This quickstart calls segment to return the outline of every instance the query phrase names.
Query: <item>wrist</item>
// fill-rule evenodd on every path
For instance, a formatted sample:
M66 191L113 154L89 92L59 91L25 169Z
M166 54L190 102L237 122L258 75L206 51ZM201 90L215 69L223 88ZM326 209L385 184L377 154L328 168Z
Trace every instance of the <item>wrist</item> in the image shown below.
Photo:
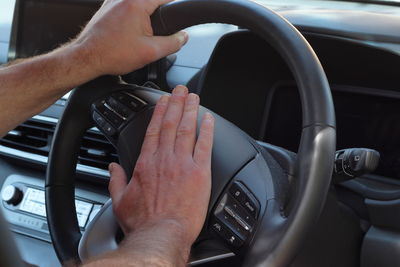
M174 220L164 220L155 223L151 223L143 226L130 233L126 236L121 248L131 249L141 254L141 255L145 254L148 262L153 264L156 262L162 262L164 266L186 266L188 259L192 242L186 235L180 223Z
M102 75L101 71L97 67L96 58L92 55L92 51L87 47L84 44L73 41L55 50L44 56L46 58L50 59L50 61L55 61L59 68L64 71L65 75L65 79L61 79L65 82L65 87L68 87L70 89L94 79Z

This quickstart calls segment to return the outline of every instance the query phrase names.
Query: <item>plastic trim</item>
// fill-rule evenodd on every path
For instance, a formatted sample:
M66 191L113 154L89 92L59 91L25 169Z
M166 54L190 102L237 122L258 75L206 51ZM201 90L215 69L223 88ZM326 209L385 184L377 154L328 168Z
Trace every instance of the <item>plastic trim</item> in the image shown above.
M11 157L31 161L35 163L47 165L48 161L48 157L31 153L11 148L1 145L0 146L0 154ZM95 175L104 177L108 178L109 177L109 173L108 171L86 165L78 164L76 170L79 172Z

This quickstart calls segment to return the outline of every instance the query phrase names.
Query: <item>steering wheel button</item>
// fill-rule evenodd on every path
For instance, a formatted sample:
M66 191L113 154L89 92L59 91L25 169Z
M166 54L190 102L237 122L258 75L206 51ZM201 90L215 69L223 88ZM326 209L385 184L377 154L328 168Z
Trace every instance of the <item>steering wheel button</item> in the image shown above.
M241 185L239 183L235 182L236 183L233 183L229 189L229 191L234 198L241 202L245 201L246 195L245 191Z
M122 124L123 120L123 119L112 110L110 108L107 103L96 106L96 109L102 116L106 120L112 124L113 126L117 128Z
M247 195L245 199L242 203L242 206L255 218L259 217L258 216L258 213L259 209L258 202L251 197L252 196Z
M243 240L242 240L235 235L233 234L232 234L228 236L227 237L226 239L229 244L235 247L241 247L243 244L244 243Z
M239 247L243 245L243 243L244 243L242 239L230 230L222 223L216 220L215 219L212 223L212 229L230 245L235 247Z
M102 127L102 129L107 135L111 136L115 135L116 131L114 127L110 124L106 122L105 122Z
M136 111L140 110L144 105L144 103L132 96L122 92L121 92L114 95L115 98L124 105L131 109L131 110Z
M122 116L122 117L127 118L134 112L113 97L109 97L107 101L107 104L116 112Z
M212 226L214 230L215 231L219 233L223 231L224 230L222 225L220 223L216 222L212 224Z
M105 120L98 112L94 111L92 115L93 119L97 125L98 126L101 128L104 125L105 121Z

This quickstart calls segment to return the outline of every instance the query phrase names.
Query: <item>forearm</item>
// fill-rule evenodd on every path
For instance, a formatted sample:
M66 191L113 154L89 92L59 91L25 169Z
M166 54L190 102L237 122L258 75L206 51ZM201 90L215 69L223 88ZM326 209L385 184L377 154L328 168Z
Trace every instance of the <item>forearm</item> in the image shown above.
M0 122L0 135L1 137L20 123L45 109L71 89L80 84L95 78L94 71L89 63L90 57L88 53L83 49L74 44L69 44L48 54L24 60L18 63L9 65L0 69Z
M137 230L126 237L117 250L103 255L88 262L83 266L144 266L167 267L175 267L186 266L189 255L191 243L184 239L183 233L181 233L178 225L172 225L169 223L155 226Z

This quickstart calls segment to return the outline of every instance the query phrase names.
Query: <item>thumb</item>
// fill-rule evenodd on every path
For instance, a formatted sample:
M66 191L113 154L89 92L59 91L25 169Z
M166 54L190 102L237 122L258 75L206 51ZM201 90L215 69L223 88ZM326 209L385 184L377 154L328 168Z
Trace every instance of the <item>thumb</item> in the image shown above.
M157 59L163 58L180 50L182 46L184 46L187 42L189 37L187 33L185 31L181 31L172 35L166 36L156 36L152 37L152 40L157 48Z
M112 199L117 199L123 193L125 188L127 185L127 178L124 170L119 164L115 163L111 163L109 166L109 170L111 178L109 184L108 188Z

